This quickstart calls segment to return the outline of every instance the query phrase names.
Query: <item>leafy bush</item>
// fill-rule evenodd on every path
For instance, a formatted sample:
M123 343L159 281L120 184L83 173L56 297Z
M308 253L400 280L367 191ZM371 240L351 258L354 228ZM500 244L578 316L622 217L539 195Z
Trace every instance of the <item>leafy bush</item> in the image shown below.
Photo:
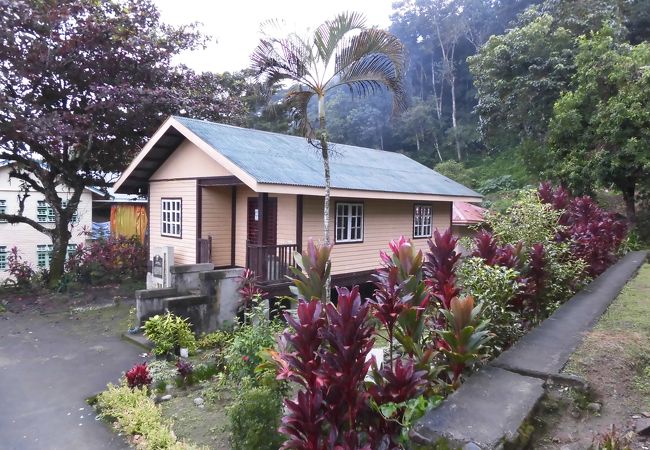
M152 380L152 385L161 385L171 380L176 376L177 372L176 367L166 361L162 360L153 360L148 363L147 367Z
M228 345L223 354L227 374L230 379L237 382L243 377L254 377L256 368L262 361L260 354L262 350L275 347L276 341L276 336L282 331L283 327L280 323L268 320L265 316L264 312L261 307L258 305L253 307L253 311L249 323L238 326L234 331Z
M497 240L504 244L522 242L525 247L529 248L536 243L543 243L554 239L558 230L558 224L561 214L550 205L542 202L534 190L521 191L516 202L504 213L486 213L486 224L492 231Z
M188 320L168 312L164 315L156 315L147 320L144 325L144 335L155 344L153 351L155 355L165 355L174 351L175 348L187 348L190 353L196 352L196 340Z
M517 189L521 187L520 183L519 183L510 175L502 175L495 178L491 178L484 181L479 185L478 190L481 194L487 194Z
M448 161L441 162L434 166L434 170L443 175L459 183L469 187L475 187L475 180L476 180L473 169L468 168L467 169L463 163L452 160L446 160Z
M188 450L195 449L195 447L178 441L171 429L171 423L163 418L161 410L148 395L145 389L132 389L125 385L116 386L109 384L106 391L99 394L97 398L97 405L100 412L100 417L115 422L124 433L131 436L139 435L138 448L156 450L168 449L173 450Z
M152 377L150 376L148 368L146 362L145 363L139 364L134 365L125 375L127 381L127 385L132 389L136 388L140 388L147 387L152 383Z
M263 386L254 386L248 385L238 392L232 405L228 407L227 412L230 425L229 430L231 434L231 443L233 450L276 450L282 445L283 439L282 435L277 431L280 425L282 414L282 395L271 387Z
M10 276L14 278L15 282L18 287L25 287L30 285L33 278L36 274L34 270L29 263L25 261L18 253L18 249L15 246L10 249L10 253L7 256L7 268Z
M482 313L484 318L490 321L490 329L495 335L493 342L494 351L498 353L513 343L523 334L524 330L521 317L512 307L512 302L523 289L523 284L519 281L520 273L512 268L496 265L490 266L482 259L478 257L469 257L464 260L459 269L459 279L464 293L475 297L483 307Z
M179 358L175 364L178 374L182 379L185 383L186 382L190 381L194 371L194 368L191 362L183 359Z
M145 278L147 266L147 250L142 244L137 237L128 238L120 236L97 240L87 246L79 245L76 250L68 259L66 263L66 270L75 275L79 281L89 284L95 284L113 282L121 282L127 278L139 280Z

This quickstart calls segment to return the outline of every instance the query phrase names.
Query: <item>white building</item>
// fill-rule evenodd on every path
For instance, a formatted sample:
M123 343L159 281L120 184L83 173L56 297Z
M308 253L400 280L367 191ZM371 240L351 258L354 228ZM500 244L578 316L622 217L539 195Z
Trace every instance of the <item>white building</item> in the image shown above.
M52 244L50 237L38 231L27 224L10 224L5 221L0 220L0 282L9 276L7 260L12 247L17 247L19 255L36 270L49 267ZM15 214L18 209L18 200L20 192L21 180L9 177L11 163L0 161L0 212L8 214ZM86 232L92 229L92 190L86 189L81 197L75 220L71 230L72 235L69 246L71 252L78 244L87 242ZM48 227L54 227L54 212L42 194L32 191L26 199L23 214ZM72 192L63 187L58 190L60 196L64 201L71 196Z

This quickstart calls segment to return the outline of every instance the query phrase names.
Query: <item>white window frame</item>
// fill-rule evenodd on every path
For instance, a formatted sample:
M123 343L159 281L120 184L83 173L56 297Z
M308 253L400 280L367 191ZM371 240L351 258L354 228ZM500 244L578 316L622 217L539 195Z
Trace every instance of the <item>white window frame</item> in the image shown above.
M359 202L336 202L335 225L335 243L346 243L363 242L364 236L364 204Z
M0 199L0 214L6 214L6 200L2 199ZM8 221L5 219L0 219L0 223L5 223Z
M164 236L178 238L182 238L182 198L161 198L161 211L160 215L161 219L161 236Z
M4 271L8 270L8 253L7 246L0 246L0 271Z
M413 238L428 238L432 237L433 225L433 206L429 204L415 204L413 211Z

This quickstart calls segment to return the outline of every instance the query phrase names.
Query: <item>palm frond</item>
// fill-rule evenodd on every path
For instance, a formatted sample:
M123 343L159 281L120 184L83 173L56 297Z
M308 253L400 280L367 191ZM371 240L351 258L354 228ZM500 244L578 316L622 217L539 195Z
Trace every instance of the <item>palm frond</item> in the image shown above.
M400 40L394 35L383 30L375 29L368 29L348 39L343 39L336 55L335 76L341 74L345 69L370 55L377 54L383 55L392 62L397 76L402 77L406 64L406 51L404 46Z
M285 97L284 103L288 108L293 121L301 131L303 135L309 139L315 138L316 134L308 116L308 106L310 101L316 93L313 89L298 84L291 87Z
M319 58L322 64L327 65L335 53L340 41L344 39L345 35L354 30L361 30L365 29L365 18L363 14L356 12L342 12L332 19L325 22L318 27L314 33L314 44L317 50Z
M283 39L271 38L261 39L251 56L251 67L257 76L265 75L266 83L270 85L274 84L280 81L291 80L297 82L301 82L305 77L309 75L309 62L312 54L311 49L304 45L304 42L298 39L294 35Z

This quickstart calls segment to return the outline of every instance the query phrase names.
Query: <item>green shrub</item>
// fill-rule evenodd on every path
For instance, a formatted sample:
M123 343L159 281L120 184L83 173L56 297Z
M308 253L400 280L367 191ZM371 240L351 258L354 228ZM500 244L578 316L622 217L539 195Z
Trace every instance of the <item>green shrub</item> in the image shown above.
M458 270L459 282L465 294L474 296L482 306L482 318L489 320L489 329L496 335L491 342L491 346L497 354L524 334L522 320L518 313L512 310L511 305L512 300L520 293L522 286L517 279L520 274L516 270L501 266L488 266L483 259L476 257L465 258Z
M163 418L161 410L148 396L146 389L132 389L124 384L117 386L109 384L107 390L98 395L97 402L101 417L117 423L122 431L129 436L139 435L138 448L156 450L170 449L179 450L184 449L188 450L197 448L186 443L178 442L171 428L171 422Z
M558 222L561 212L553 209L551 205L542 203L535 190L527 190L521 192L513 205L504 213L486 213L486 224L502 244L522 242L528 249L535 243L545 243L553 240L559 227Z
M172 352L176 347L187 348L190 353L196 352L196 340L190 326L188 320L168 312L164 315L155 315L145 322L144 329L144 335L155 344L153 351L155 355L165 355Z
M245 376L254 376L256 367L263 361L259 354L262 350L274 347L276 342L276 335L283 329L282 325L268 321L265 321L254 325L243 325L236 329L230 346L226 349L225 356L225 360L228 376L235 381Z
M232 340L232 332L222 330L218 330L207 334L202 334L197 343L198 348L207 350L210 349L222 349L228 346Z
M227 412L230 421L231 443L233 450L277 450L282 444L284 440L283 436L277 431L280 425L282 414L282 395L272 388L265 386L255 386L247 385L238 394Z
M434 170L443 175L459 183L469 187L475 187L475 177L472 169L466 168L463 163L452 160L448 160L435 165Z
M481 194L486 194L506 191L510 191L521 187L519 183L510 175L502 175L495 178L491 178L486 180L479 185L478 190Z

